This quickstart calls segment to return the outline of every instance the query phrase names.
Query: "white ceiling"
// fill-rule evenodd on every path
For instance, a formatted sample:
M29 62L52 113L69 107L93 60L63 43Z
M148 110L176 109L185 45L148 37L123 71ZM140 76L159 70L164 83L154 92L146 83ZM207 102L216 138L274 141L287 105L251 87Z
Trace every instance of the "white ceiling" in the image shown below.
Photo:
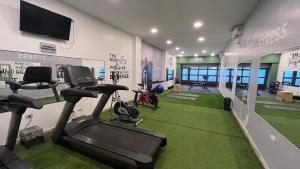
M177 45L186 53L183 55L194 55L195 52L201 55L208 55L200 53L203 49L207 50L208 54L213 52L218 53L227 45L231 38L231 30L234 25L243 24L259 0L60 0L64 3L118 27L130 33L140 35L144 41L148 42L162 49L166 49L176 55L180 53L174 50ZM197 20L203 21L203 26L197 30L193 29L193 23ZM150 27L158 27L159 33L155 35L150 33ZM196 40L202 35L207 39L201 43ZM173 44L169 46L165 43L167 39L171 39Z

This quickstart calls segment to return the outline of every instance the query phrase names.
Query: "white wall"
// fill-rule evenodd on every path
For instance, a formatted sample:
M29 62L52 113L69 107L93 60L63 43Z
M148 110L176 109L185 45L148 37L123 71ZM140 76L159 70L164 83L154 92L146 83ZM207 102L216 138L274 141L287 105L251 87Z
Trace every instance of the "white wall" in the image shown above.
M121 92L121 96L126 100L132 100L133 96L131 89L137 85L133 84L133 79L135 70L132 69L133 61L133 36L81 12L69 7L62 3L55 0L27 0L29 2L58 13L69 17L74 20L74 35L72 32L71 35L70 42L64 42L56 40L23 33L19 31L19 7L20 0L0 0L0 35L1 39L0 44L0 50L6 50L19 51L33 53L41 53L39 48L40 42L55 44L57 48L57 55L70 57L90 59L103 60L106 62L106 77L109 77L109 54L112 53L126 58L128 65L127 66L130 78L121 80L120 84L128 86L131 90L127 92ZM38 125L45 129L49 129L54 127L63 107L63 102L44 106L42 110L37 111L33 110L28 110L25 114L33 114L33 121L30 125ZM99 99L84 99L76 106L75 110L77 111L76 116L83 114L90 113ZM3 144L6 138L10 112L5 114L0 114L0 144ZM27 122L24 115L21 128L25 126L23 124ZM138 63L139 58L136 59L134 64ZM74 36L74 43L72 46L72 39ZM109 108L108 104L105 108ZM107 82L111 83L109 79Z
M283 53L282 52L281 58L279 64L277 76L277 81L278 81L282 82L283 76L285 71L300 71L300 50L294 50ZM290 86L283 85L283 90L287 91L292 92L294 96L300 96L300 87Z
M127 101L133 99L133 92L130 91L137 88L137 84L141 82L141 69L142 47L142 39L137 36L129 34L110 25L66 5L56 0L26 0L36 5L71 18L74 20L74 31L70 35L70 41L66 42L21 32L19 30L20 0L0 0L0 35L1 39L0 44L0 50L5 50L18 51L32 53L41 53L39 48L40 42L49 43L56 45L57 51L56 55L77 58L101 60L105 61L106 75L106 83L111 83L109 76L109 70L110 66L109 57L110 53L120 56L124 56L127 62L127 68L129 75L129 79L121 79L119 84L128 86L131 90L127 91L121 91L120 94L123 99ZM27 110L23 118L21 129L27 124L26 114L33 114L33 120L30 126L37 125L46 130L48 130L54 127L63 108L64 102L47 105L42 110ZM84 98L76 105L74 117L91 113L96 104L100 98L100 96L96 99ZM10 117L10 113L0 114L0 144L4 143L6 138L8 125ZM160 75L166 71L161 68L166 67L164 55L159 60L155 60L155 64L159 64L158 70L154 70ZM109 108L111 102L109 101L105 108ZM163 80L166 76L159 76ZM162 49L160 53L166 53Z

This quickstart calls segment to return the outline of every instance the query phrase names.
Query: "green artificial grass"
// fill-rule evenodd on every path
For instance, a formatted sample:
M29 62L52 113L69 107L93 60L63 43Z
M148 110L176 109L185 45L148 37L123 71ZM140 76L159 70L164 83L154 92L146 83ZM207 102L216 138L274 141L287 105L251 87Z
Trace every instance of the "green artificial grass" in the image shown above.
M300 112L285 110L270 109L263 107L263 103L256 103L256 112L263 118L271 125L289 140L296 146L300 149L300 137L299 133L300 129ZM256 100L261 101L265 101L272 102L280 104L290 104L292 105L297 104L298 106L299 102L297 101L292 102L294 103L283 103L279 101L274 98L269 98L257 97L258 99Z
M162 96L160 102L160 109L155 111L146 107L141 107L141 114L144 120L138 127L162 132L166 134L168 140L168 144L162 151L156 163L156 169L258 169L263 168L231 112L226 112L221 109L222 100L220 95L197 93L192 94L199 94L198 100L193 103L184 102L181 100L165 98L165 95ZM111 167L104 165L85 156L68 149L52 143L48 136L45 143L33 146L30 150L25 150L22 146L17 146L17 153L34 169L111 169ZM101 117L105 119L110 119L110 110L102 113Z
M167 97L169 95L167 94L172 94L172 92L170 92L161 96L160 101L162 102L166 102L180 104L197 106L206 107L210 108L223 109L223 99L222 95L218 94L203 93L199 94L199 92L197 92L185 91L180 93L191 94L199 95L198 96L197 100L178 99L171 98Z

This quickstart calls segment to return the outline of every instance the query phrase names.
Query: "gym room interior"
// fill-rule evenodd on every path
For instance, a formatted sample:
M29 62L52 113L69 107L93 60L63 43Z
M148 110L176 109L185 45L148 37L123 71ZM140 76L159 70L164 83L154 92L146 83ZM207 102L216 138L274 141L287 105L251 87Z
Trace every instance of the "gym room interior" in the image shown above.
M300 0L46 0L0 0L0 169L297 169L300 165Z

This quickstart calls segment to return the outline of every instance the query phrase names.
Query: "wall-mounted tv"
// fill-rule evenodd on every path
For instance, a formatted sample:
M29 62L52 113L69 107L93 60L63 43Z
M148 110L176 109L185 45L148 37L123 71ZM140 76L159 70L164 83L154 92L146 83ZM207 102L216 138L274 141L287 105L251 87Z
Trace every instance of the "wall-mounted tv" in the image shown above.
M35 34L48 36L53 38L65 40L69 40L70 35L70 31L72 20L72 19L50 11L34 5L24 1L21 1L20 6L20 30L23 31Z

